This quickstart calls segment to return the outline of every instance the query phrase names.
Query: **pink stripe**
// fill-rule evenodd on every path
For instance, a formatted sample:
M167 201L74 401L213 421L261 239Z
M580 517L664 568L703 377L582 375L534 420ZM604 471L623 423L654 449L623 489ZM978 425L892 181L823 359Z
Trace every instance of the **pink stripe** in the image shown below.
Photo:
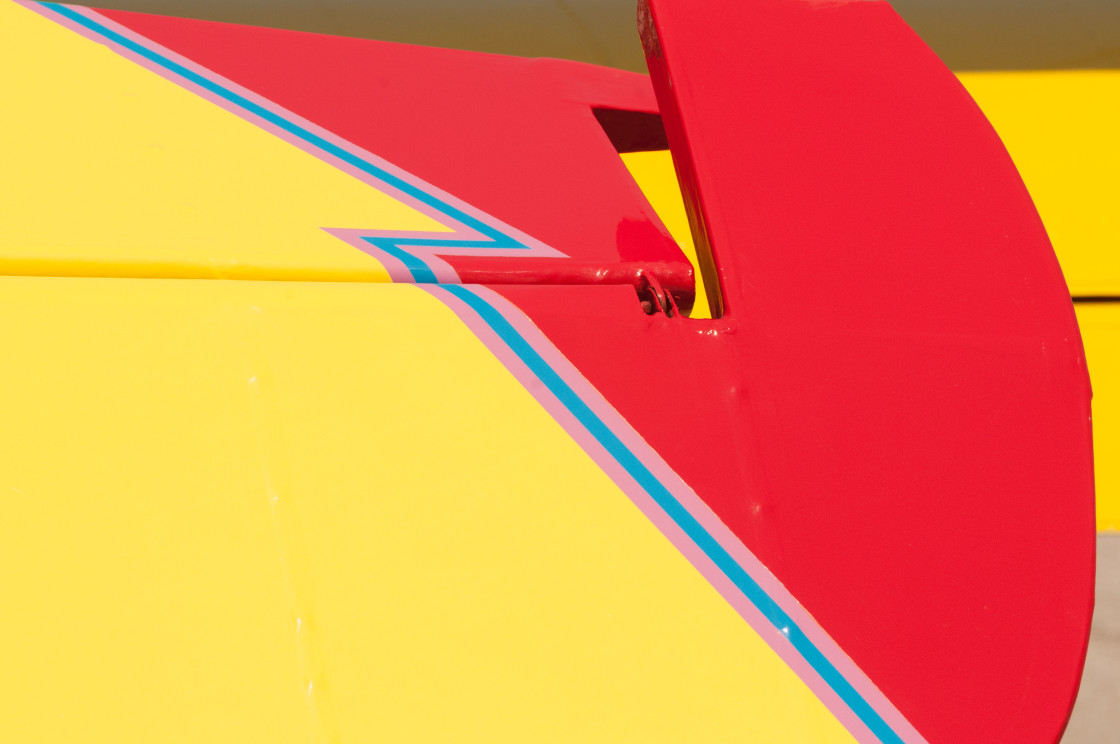
M589 407L783 610L856 690L905 741L924 744L925 740L774 576L561 353L522 311L495 291L473 284L469 289L497 310ZM452 295L434 286L423 288L449 307L480 339L634 503L812 691L859 742L880 741L828 685L788 640L654 501L472 308Z
M483 287L471 287L478 296L493 306L671 493L786 613L856 690L903 739L914 742L925 741L866 676L762 564L520 310L496 293ZM425 290L450 307L654 524L810 688L860 742L877 740L786 639L708 558L484 321L463 302L434 286ZM452 229L448 232L364 231L352 228L323 228L329 233L382 260L394 281L412 281L411 274L401 262L360 239L373 237L481 240L485 237L434 208L197 85L30 0L15 0L18 4L100 44L234 114ZM526 245L531 250L462 248L439 248L441 255L565 256L557 251L301 117L86 8L66 7L214 82ZM429 250L410 246L411 251L425 260L441 282L459 282L451 267Z
M65 6L73 11L152 51L263 108L455 209L524 244L528 249L503 249L409 246L407 251L426 262L441 281L459 282L451 266L435 254L474 256L567 257L563 253L524 233L302 117L194 62L140 35L91 9L75 6ZM353 240L338 233L347 233L376 238L425 238L468 241L487 240L485 236L434 207L269 122L216 94L177 75L156 63L34 2L16 0L21 5L95 42L106 46L121 56L245 120L451 229L451 232L365 230L349 228L328 228L327 231L387 264L395 264L401 268L399 261L367 242ZM412 281L411 272L388 270L395 280Z

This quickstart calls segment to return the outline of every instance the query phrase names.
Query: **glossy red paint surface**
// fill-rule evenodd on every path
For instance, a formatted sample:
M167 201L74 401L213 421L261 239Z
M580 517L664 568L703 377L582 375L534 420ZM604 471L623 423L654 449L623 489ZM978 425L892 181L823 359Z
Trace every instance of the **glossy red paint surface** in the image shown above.
M691 0L653 3L650 25L659 39L651 63L679 173L718 270L726 316L710 322L643 314L637 301L594 286L494 286L534 322L765 563L930 742L1054 741L1075 695L1092 603L1093 523L1088 381L1072 308L1042 226L1003 147L963 89L884 3ZM637 192L592 113L593 106L649 112L657 110L645 78L568 63L519 60L104 11L106 15L433 183L589 266L617 272L620 262L683 261ZM463 278L500 279L501 267L473 259L452 259Z
M1093 598L1093 503L1088 379L1073 310L1052 249L1025 189L997 136L958 82L885 2L696 1L649 0L643 38L674 156L699 231L716 259L738 366L721 387L724 403L739 407L741 484L700 491L931 742L1054 741L1060 734L1077 688Z

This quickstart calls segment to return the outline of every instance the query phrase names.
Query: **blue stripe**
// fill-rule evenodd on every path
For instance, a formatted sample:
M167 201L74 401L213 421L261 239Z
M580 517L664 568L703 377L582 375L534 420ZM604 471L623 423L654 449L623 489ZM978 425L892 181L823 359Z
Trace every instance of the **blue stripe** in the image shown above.
M403 179L385 170L229 89L145 47L64 5L44 1L41 5L178 76L214 94L313 146L373 177L444 215L488 237L490 241L471 241L439 240L433 241L397 239L376 243L381 249L403 260L416 278L418 272L413 270L412 266L422 266L419 275L431 275L431 280L416 280L435 282L435 276L426 263L401 248L405 245L421 245L427 247L471 247L529 249L526 245L462 211ZM398 248L397 252L387 250L386 245ZM409 257L412 261L404 261L401 254Z
M671 493L659 480L523 337L500 312L474 292L461 285L440 285L442 289L465 303L501 338L568 410L705 554L735 585L775 628L779 630L828 685L884 744L902 744L903 740L821 652L789 616Z
M494 307L473 292L459 285L440 285L443 289L467 304L498 335L587 430L748 599L774 625L832 689L882 742L903 744L901 739L782 609L723 548L611 430ZM269 110L65 6L44 1L43 6L212 93L396 189L452 219L490 238L486 241L362 238L404 263L417 282L438 283L436 276L424 261L404 250L401 246L509 248L528 249L526 245L415 186Z

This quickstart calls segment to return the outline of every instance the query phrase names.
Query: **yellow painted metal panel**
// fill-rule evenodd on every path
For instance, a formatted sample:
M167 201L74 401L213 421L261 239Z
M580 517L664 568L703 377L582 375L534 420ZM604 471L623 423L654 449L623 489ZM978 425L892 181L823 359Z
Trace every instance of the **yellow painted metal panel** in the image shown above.
M1120 169L1120 70L1056 71L963 73L958 76L993 124L1015 162L1043 219L1073 295L1120 295Z
M25 742L136 741L700 741L849 742L839 723L447 307L419 288L405 285L7 277L0 279L1 408L9 425L0 429L0 564L5 566L0 652L10 673L0 676L0 739Z
M1120 378L1120 301L1113 303L1075 303L1093 388L1093 425L1095 473L1097 505L1097 524L1099 530L1120 530L1120 385L1116 385Z
M0 218L0 274L78 275L85 274L276 278L299 276L389 281L381 263L324 231L323 227L392 230L446 230L431 219L270 133L96 43L9 1L0 2L0 99L5 103L0 122L0 210L19 219Z
M660 151L625 153L621 154L622 160L654 209L695 269L696 294L691 318L711 318L710 309L695 246L670 152Z

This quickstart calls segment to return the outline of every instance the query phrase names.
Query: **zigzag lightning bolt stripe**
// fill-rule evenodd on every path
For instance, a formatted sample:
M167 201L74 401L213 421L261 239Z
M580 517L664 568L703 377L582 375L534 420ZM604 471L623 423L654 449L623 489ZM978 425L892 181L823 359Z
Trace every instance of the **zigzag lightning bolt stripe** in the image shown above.
M769 645L789 665L860 742L925 742L923 738L765 567L590 384L520 310L494 292L481 287L432 286L428 291L451 308L475 333ZM108 47L422 212L449 228L449 232L403 232L323 228L383 261L394 281L438 285L460 284L455 271L437 255L461 255L566 257L553 249L302 118L91 11L64 5L17 0L20 4Z

